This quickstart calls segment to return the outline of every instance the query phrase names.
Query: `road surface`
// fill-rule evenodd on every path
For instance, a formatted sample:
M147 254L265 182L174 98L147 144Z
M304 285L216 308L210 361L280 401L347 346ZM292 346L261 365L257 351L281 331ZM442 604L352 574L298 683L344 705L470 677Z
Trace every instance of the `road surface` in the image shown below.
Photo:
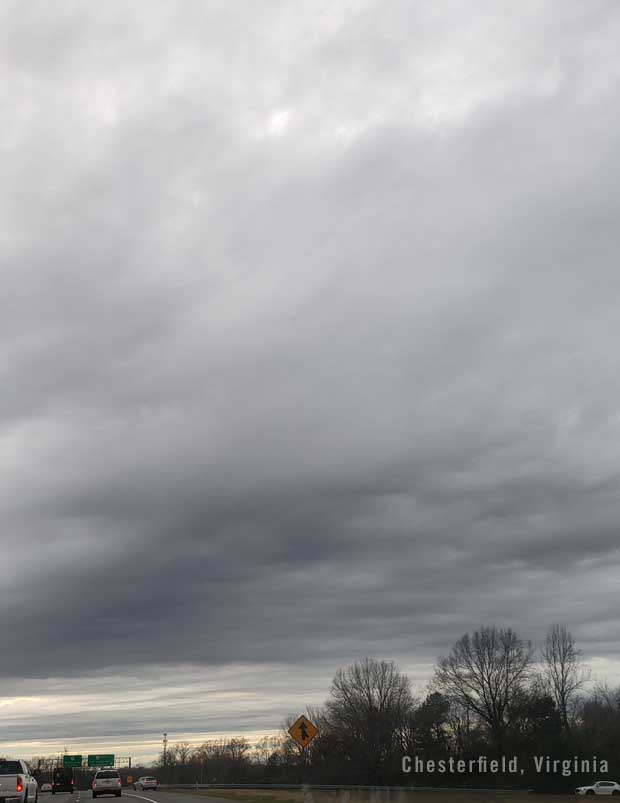
M160 790L154 791L150 790L140 791L135 791L131 788L123 788L121 800L125 803L231 803L231 799L218 797L216 792L212 795L205 795L204 791L199 795L192 792ZM91 791L76 791L73 795L58 793L53 796L47 793L39 794L39 803L78 803L93 803ZM97 801L114 803L119 799L109 794L96 798Z

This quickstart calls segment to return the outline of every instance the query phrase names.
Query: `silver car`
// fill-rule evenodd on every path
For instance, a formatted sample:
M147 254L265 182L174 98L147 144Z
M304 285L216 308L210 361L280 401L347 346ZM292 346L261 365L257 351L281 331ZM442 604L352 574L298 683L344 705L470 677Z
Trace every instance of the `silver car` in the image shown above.
M113 769L107 769L105 770L100 770L96 772L92 783L92 797L95 798L100 795L105 794L112 794L117 797L121 797L122 785L122 781L119 772Z
M133 786L134 790L143 790L148 789L157 790L158 786L158 780L153 776L144 776L139 778L134 782Z
M620 796L620 784L614 781L599 781L589 786L576 787L575 794L580 795L607 795Z

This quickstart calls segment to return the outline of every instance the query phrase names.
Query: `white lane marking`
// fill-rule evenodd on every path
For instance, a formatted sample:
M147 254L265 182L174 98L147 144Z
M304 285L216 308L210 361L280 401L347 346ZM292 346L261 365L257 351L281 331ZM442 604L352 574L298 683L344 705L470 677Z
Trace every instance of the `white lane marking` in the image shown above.
M124 793L125 796L133 797L148 801L150 802L148 803L161 803L161 800L159 801L154 800L143 796L129 793Z

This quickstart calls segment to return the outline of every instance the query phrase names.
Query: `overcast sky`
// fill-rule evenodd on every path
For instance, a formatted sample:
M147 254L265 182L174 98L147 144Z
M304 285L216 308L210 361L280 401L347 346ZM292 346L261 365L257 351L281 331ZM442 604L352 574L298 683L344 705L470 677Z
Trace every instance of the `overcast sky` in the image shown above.
M620 400L620 136L620 6L615 0L579 2L278 2L43 2L3 2L0 13L0 279L0 598L4 636L0 670L0 750L17 755L72 749L155 756L164 730L171 741L276 731L284 716L324 699L336 669L361 655L396 660L422 691L436 659L462 634L483 624L510 626L537 642L553 622L567 623L600 676L620 679Z

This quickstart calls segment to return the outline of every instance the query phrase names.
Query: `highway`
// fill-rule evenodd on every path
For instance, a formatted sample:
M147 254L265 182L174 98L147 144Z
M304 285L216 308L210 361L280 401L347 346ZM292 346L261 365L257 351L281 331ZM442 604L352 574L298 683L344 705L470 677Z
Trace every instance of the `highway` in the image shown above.
M159 790L154 792L150 790L144 791L135 791L131 789L123 788L121 800L125 798L125 803L231 803L230 799L202 793L198 794L192 791L180 791L176 792ZM39 795L39 803L64 803L92 803L93 798L90 791L76 791L73 795L59 793L53 796L47 793ZM112 803L118 799L109 795L97 797L98 801L108 801Z

